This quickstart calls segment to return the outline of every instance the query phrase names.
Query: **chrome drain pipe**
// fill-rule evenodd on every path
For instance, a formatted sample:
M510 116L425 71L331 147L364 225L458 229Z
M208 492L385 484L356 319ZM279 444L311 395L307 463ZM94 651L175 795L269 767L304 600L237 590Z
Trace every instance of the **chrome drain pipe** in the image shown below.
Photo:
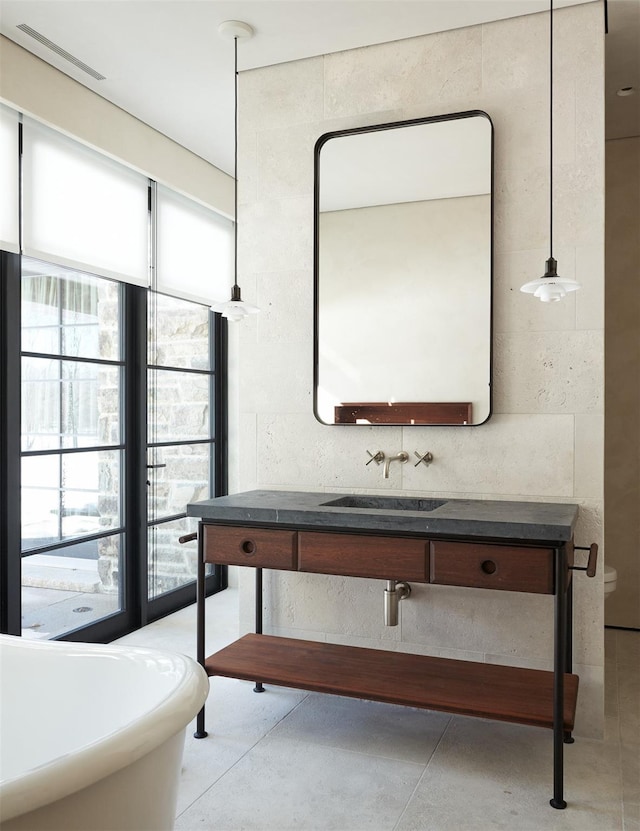
M386 626L398 626L398 607L400 601L410 596L411 588L409 584L405 582L400 582L393 580L388 580L386 589L384 591L384 622Z

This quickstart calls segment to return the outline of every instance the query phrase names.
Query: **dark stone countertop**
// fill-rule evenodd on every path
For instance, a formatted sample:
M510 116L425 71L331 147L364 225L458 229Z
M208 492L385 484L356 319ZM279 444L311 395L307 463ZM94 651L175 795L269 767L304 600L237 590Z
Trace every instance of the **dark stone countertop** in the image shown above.
M570 541L578 515L578 506L573 504L520 501L481 500L384 496L269 490L255 490L189 504L187 514L207 521L248 526L277 526L330 531L352 531L407 535L431 535L437 537L460 537L506 541L527 541L552 544ZM355 500L369 500L380 507L343 507L326 503ZM418 506L431 501L444 503L432 510L420 510ZM398 509L403 502L410 509Z

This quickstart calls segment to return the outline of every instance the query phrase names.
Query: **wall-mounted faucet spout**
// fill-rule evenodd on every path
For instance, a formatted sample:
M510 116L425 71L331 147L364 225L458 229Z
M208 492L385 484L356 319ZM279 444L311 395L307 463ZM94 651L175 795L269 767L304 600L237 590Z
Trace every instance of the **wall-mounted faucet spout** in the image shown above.
M384 461L383 474L383 478L388 479L389 477L389 470L391 462L395 461L399 461L402 463L406 463L409 457L407 452L401 450L398 454L391 456L387 456Z
M386 626L398 626L398 608L400 600L406 599L411 594L411 588L409 584L405 582L398 582L394 580L388 580L386 589L384 591L384 622Z

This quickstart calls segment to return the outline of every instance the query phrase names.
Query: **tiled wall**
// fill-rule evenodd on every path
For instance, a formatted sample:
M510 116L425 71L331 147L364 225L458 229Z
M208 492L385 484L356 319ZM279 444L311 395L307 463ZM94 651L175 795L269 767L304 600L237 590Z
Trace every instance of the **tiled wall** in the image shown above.
M561 274L579 277L584 290L558 304L544 305L517 291L523 282L541 275L548 252L548 15L535 15L334 54L242 73L240 80L239 273L244 296L259 303L263 313L231 331L231 366L238 379L231 389L232 491L269 488L421 494L578 502L581 510L576 543L602 542L603 370L603 25L601 4L592 2L555 13L555 253ZM471 109L486 110L495 124L494 415L486 425L472 428L329 427L318 424L312 413L312 234L313 146L319 135L332 130ZM322 576L271 573L266 586L267 630L278 633L470 659L548 667L551 654L553 603L549 597L419 585L402 607L401 625L393 629L382 626L382 582ZM582 678L577 733L600 736L603 717L603 625L602 574L592 581L578 575L575 582L575 660ZM436 459L430 468L394 465L387 481L373 465L366 467L367 451L430 450ZM251 629L252 575L241 574L241 626Z

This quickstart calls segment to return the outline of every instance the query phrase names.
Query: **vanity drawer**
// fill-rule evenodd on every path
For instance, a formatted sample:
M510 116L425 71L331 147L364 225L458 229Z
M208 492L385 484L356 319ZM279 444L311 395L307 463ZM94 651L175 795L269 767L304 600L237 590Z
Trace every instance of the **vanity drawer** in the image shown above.
M232 565L239 565L287 570L296 570L296 531L276 530L247 527L213 526L204 524L204 562Z
M430 546L430 583L438 584L497 589L501 590L551 594L554 590L553 549L441 541L431 541Z
M301 532L298 539L298 567L300 571L340 575L427 582L427 544L425 540L313 532Z

